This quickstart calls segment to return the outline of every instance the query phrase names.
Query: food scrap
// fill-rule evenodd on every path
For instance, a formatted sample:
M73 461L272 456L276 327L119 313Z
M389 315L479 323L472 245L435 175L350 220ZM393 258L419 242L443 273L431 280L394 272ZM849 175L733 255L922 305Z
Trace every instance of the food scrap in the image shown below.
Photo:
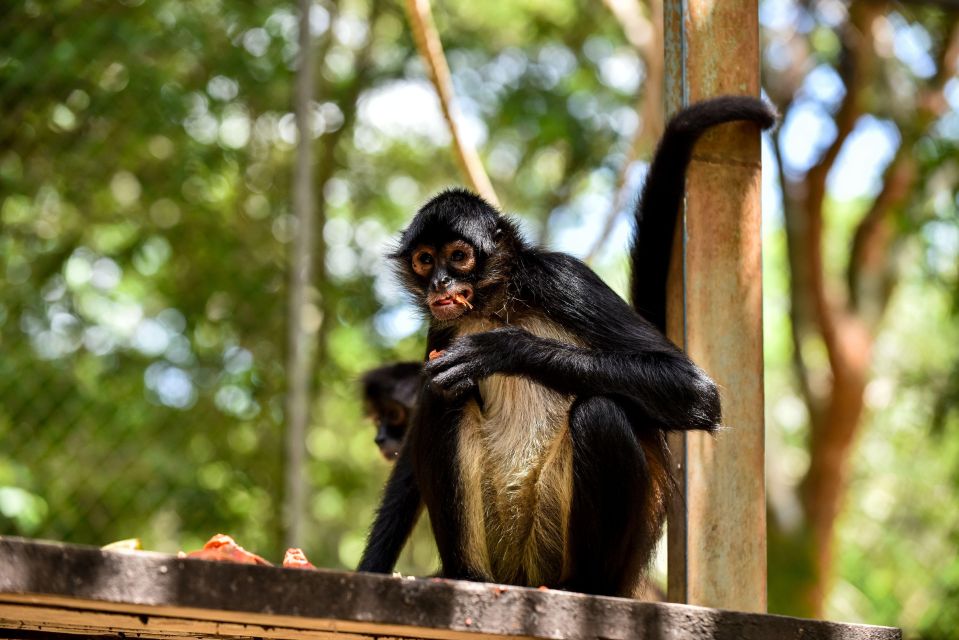
M440 357L444 354L444 351L438 350L431 350L428 355L428 359L431 361L436 359Z
M183 557L217 561L233 562L244 564L255 564L273 566L269 562L257 555L247 551L237 544L230 536L223 534L214 534L201 550L186 553Z
M316 569L316 567L311 563L309 561L302 550L298 548L290 548L286 550L283 561L282 566L287 568L310 569Z
M104 550L117 551L137 551L143 549L141 541L139 538L128 538L130 539L119 540L100 547Z
M453 293L452 297L455 303L466 306L469 309L473 309L473 307L466 297L459 293Z

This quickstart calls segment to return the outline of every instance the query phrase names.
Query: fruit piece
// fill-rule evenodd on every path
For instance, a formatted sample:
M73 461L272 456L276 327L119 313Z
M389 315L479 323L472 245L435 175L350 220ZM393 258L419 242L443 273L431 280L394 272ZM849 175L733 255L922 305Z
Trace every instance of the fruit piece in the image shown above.
M128 538L130 539L119 540L100 547L104 550L117 551L129 551L142 550L142 544L139 538Z
M440 357L444 354L444 351L434 350L432 350L428 355L428 359L431 361L436 359Z
M186 557L206 560L231 562L245 564L255 564L271 566L269 562L257 555L247 551L237 544L230 536L223 534L214 534L201 550L186 553Z
M311 569L316 569L316 567L311 563L309 561L302 550L298 548L288 548L285 553L282 566L288 568Z

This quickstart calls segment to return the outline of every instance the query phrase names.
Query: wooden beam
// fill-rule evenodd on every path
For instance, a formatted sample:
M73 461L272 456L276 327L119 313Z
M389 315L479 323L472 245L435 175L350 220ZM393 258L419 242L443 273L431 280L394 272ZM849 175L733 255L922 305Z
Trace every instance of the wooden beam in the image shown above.
M356 640L385 637L472 640L529 638L539 640L644 640L901 640L899 629L835 623L585 595L565 592L427 578L411 578L325 570L308 570L214 562L147 552L111 552L93 548L0 537L0 638L16 632L16 637L49 638L68 633L115 637L193 638L200 637L272 637Z
M678 234L684 252L676 254L670 278L669 334L722 388L725 430L715 437L695 433L672 439L681 492L670 513L668 543L670 601L747 611L766 611L766 524L765 520L760 185L760 138L755 125L730 124L707 134L695 151L688 175L684 223ZM666 104L668 114L703 99L724 94L759 95L759 37L757 0L667 0L665 8Z

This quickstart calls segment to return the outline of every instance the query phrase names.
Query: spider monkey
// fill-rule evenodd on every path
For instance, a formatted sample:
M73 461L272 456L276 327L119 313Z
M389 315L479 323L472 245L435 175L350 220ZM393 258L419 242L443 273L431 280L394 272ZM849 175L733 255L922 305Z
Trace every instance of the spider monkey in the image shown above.
M388 481L360 565L362 571L389 572L423 506L427 508L441 560L443 577L557 588L602 595L630 595L647 565L662 529L670 480L665 433L671 430L717 430L721 423L721 402L716 384L665 336L665 281L686 171L695 142L708 128L731 121L751 121L767 129L776 116L760 99L726 96L690 106L671 119L656 150L636 212L637 228L631 245L633 309L579 260L527 244L513 222L476 195L458 188L442 192L424 205L403 232L392 257L409 292L431 316L426 350L430 355L407 440Z
M418 362L396 362L367 371L361 378L362 393L367 410L377 429L374 440L385 460L392 462L398 455L405 436L421 382L422 365Z

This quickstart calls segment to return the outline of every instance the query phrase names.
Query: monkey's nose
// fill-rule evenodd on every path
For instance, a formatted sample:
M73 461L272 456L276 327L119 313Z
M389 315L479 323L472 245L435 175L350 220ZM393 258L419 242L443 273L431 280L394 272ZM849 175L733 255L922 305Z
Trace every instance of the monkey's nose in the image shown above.
M440 290L448 288L452 282L452 278L448 275L444 275L436 280L434 284L436 290Z
M374 441L377 446L381 446L382 444L386 442L387 439L385 435L379 434L374 438Z

